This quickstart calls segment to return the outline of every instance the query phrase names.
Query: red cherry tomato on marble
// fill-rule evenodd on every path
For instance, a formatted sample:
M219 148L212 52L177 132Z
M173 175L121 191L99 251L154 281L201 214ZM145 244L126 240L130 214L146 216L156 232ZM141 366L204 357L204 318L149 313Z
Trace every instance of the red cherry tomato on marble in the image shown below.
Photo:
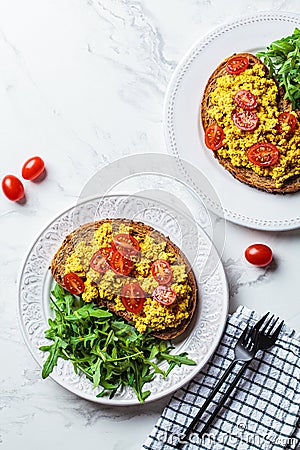
M22 183L16 176L12 175L8 175L3 178L2 183L2 188L3 192L8 199L12 201L17 201L21 200L24 196L24 187Z
M33 180L37 178L41 175L44 170L45 166L44 162L40 157L36 156L27 160L24 164L22 170L22 177L27 180Z
M264 267L270 264L272 260L273 257L271 248L264 244L253 244L248 247L245 252L245 257L249 263L250 263L259 267Z

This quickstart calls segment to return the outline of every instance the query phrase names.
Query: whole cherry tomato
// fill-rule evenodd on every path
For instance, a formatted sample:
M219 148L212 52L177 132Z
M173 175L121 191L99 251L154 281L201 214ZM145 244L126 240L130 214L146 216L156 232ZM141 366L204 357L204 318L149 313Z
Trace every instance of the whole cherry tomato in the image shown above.
M22 183L16 176L12 175L8 175L3 178L2 183L2 188L3 192L8 199L12 201L17 201L21 200L24 196L24 187Z
M264 244L251 244L245 251L245 257L249 263L250 263L259 267L264 267L271 263L273 257L271 248Z
M45 166L44 162L40 157L36 156L27 160L24 164L22 170L22 177L27 180L33 180L37 178L43 173Z
M233 75L237 75L241 73L246 70L249 64L249 60L247 57L243 56L234 56L228 60L226 64L225 68L228 73Z
M224 132L222 128L216 124L211 124L205 131L205 143L208 148L214 151L215 151L221 148L223 144L224 136Z

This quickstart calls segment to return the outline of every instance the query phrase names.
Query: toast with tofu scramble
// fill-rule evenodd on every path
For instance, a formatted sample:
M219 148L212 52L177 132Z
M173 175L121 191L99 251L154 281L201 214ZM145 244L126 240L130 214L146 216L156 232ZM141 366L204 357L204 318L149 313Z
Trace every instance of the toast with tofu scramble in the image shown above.
M131 323L142 333L151 327L153 336L166 340L178 336L186 329L192 318L195 310L197 299L197 290L195 278L187 259L175 244L162 234L151 227L139 222L121 219L108 219L82 225L66 237L52 260L51 271L56 282L74 294L80 295L85 302L94 302L102 306Z
M278 84L276 80L268 76L268 68L254 55L247 53L240 53L229 57L220 64L210 77L206 86L201 105L201 119L205 135L206 146L211 149L218 162L238 180L251 186L272 193L286 194L300 190L300 140L299 111L292 111L292 104L284 98L284 90Z

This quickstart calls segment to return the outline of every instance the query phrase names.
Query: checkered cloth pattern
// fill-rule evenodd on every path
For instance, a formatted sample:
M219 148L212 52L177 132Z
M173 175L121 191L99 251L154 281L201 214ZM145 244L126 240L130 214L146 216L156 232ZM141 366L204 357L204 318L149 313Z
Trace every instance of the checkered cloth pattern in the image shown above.
M181 448L185 450L208 449L216 450L233 449L244 450L257 449L261 450L300 449L300 335L284 327L281 332L276 344L267 352L258 352L257 357L252 361L208 432L201 439L198 435L222 394L218 394L189 438ZM171 450L177 447L183 433L203 403L234 357L234 347L247 322L254 324L259 318L257 314L244 307L239 307L237 311L229 317L226 329L220 344L210 360L194 379L174 394L142 448L152 450ZM223 387L222 393L233 378L233 375ZM234 373L240 368L238 364Z

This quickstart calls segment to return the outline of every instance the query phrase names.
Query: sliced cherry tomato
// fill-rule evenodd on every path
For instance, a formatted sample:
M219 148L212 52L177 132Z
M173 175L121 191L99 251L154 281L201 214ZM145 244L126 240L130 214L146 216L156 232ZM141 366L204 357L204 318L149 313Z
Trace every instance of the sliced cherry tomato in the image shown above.
M258 118L255 112L246 110L240 110L238 111L234 111L232 115L232 118L235 125L240 129L244 131L253 131L257 126L258 122Z
M172 279L172 271L168 262L162 259L161 259L154 261L154 262L151 267L152 274L156 281L161 285L165 285L169 283Z
M111 262L111 267L117 274L125 276L129 274L133 268L133 264L130 260L126 258L117 251L115 251L112 257Z
M121 294L121 300L127 311L137 314L141 312L143 308L145 297L145 295L142 289L139 285L138 283L134 282L132 283L128 283L123 286Z
M225 68L228 73L233 75L237 75L241 73L246 70L249 64L249 60L247 57L243 56L235 56L231 58L230 58L227 63Z
M224 137L224 133L222 128L215 124L212 124L206 129L205 134L205 143L208 148L214 151L215 151L221 148L223 144Z
M281 127L285 124L287 124L290 128L288 132L292 134L295 130L297 122L296 118L294 115L287 112L282 112L284 113L279 114L278 119L278 123L276 128L279 133L283 133L285 130Z
M176 298L176 294L174 290L170 287L163 285L159 285L161 286L156 287L153 292L152 295L155 300L160 303L164 305L170 305L174 302Z
M271 263L273 257L271 248L264 244L253 244L248 247L245 251L245 257L249 263L250 263L257 266L262 267L266 266Z
M245 110L252 110L256 108L257 104L257 100L256 96L249 91L247 90L242 90L238 91L234 98L234 99L238 106L244 109Z
M85 288L84 281L76 274L72 272L65 274L63 281L66 288L69 292L73 294L78 295L84 292Z
M116 249L120 254L126 258L130 259L132 257L136 256L140 249L140 247L139 243L134 237L129 234L117 234L113 239L114 244Z
M16 176L12 175L8 175L3 178L2 183L2 188L3 192L8 199L12 201L17 201L21 200L24 196L24 187L22 183Z
M22 177L27 180L33 180L37 178L43 173L45 166L44 162L40 157L36 156L27 160L24 164L22 170Z
M114 248L112 247L107 247L101 249L96 252L95 252L90 261L90 266L96 271L100 273L104 273L105 272L110 268L110 264L112 257L114 253Z
M250 162L261 167L268 167L276 164L279 159L279 151L276 146L270 143L264 142L260 142L250 147L247 153L248 158Z

